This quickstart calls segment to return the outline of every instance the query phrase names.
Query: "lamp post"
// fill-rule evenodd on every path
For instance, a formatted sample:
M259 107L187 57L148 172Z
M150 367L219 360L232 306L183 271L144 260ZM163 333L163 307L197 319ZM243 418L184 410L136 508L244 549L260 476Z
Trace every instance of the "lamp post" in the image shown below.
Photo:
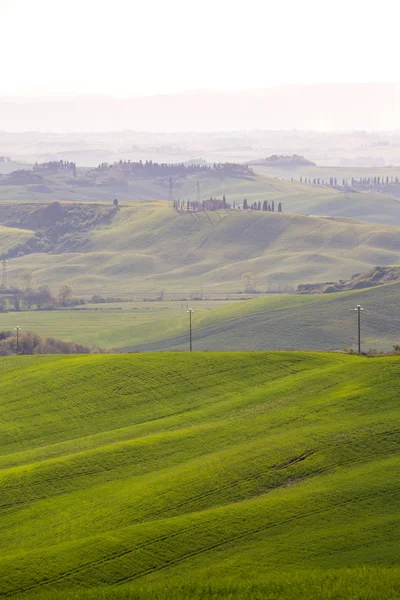
M192 352L192 313L194 312L192 308L189 308L187 312L189 313L189 325L190 343L190 352Z
M364 309L359 305L357 305L357 307L353 310L357 311L358 334L358 354L361 354L361 313Z
M19 354L19 331L21 331L21 328L19 326L15 326L17 327L13 330L16 331L16 353Z

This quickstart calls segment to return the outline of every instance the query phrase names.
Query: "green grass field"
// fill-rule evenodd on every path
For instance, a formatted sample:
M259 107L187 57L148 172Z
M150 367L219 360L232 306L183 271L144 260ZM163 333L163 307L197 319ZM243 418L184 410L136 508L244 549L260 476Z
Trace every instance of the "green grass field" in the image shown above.
M37 284L47 284L55 291L61 283L68 282L78 294L94 294L113 295L167 291L187 293L193 291L232 293L245 290L244 276L249 275L253 286L260 291L267 291L273 287L295 286L300 283L338 280L359 272L365 272L372 266L400 263L399 231L397 227L323 218L312 218L290 214L221 211L209 213L178 213L163 202L146 202L122 207L110 226L81 234L80 241L82 251L56 254L31 254L10 260L10 282L18 282L19 274L24 270L31 271Z
M268 353L187 353L75 357L13 357L1 359L0 448L0 596L14 598L195 598L369 599L395 599L400 593L398 538L400 533L398 380L400 375L400 358L368 359L337 354L272 352Z
M400 283L394 283L364 290L320 295L287 295L275 294L251 300L233 301L178 301L122 303L105 308L100 304L97 309L77 310L14 312L0 314L0 330L12 330L18 325L25 331L33 331L44 337L54 337L86 345L108 349L137 349L141 351L175 349L187 349L189 340L187 310L189 306L194 309L193 320L193 340L195 348L201 350L234 350L290 349L327 350L356 349L357 337L355 306L360 303L365 308L362 319L362 341L364 350L375 349L379 351L392 350L392 346L400 343L400 319L398 315L398 308L400 301Z
M394 283L364 290L318 295L280 295L234 303L230 306L218 308L193 318L195 348L202 350L243 350L280 349L337 350L357 348L357 334L355 306L360 303L364 309L362 320L362 340L363 350L391 351L393 346L400 343L400 318L398 312L400 297L400 283ZM147 344L136 344L136 349L149 351L187 348L188 338L186 323L186 331L178 332L171 339L160 336L158 340Z
M189 306L195 310L197 319L202 319L202 315L210 315L210 321L206 319L206 323L213 322L219 313L222 305L228 306L231 302L212 301L168 302L137 302L105 305L99 305L95 308L91 305L79 310L28 311L20 312L0 313L0 330L5 331L14 329L17 325L21 327L23 331L33 331L44 337L54 337L68 341L74 341L86 345L109 349L130 345L143 344L158 340L162 338L169 338L187 330L187 310ZM215 309L216 315L211 316Z

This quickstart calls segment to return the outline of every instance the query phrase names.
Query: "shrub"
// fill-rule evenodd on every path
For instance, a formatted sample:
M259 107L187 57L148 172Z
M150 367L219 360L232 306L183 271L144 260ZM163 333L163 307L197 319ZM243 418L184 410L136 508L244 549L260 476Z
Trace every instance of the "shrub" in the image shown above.
M43 338L37 334L29 331L20 333L18 343L18 354L28 355L35 354L89 354L92 350L86 346L53 338ZM6 331L0 331L0 356L12 355L17 353L17 339L14 332ZM96 353L104 352L100 349L96 348Z

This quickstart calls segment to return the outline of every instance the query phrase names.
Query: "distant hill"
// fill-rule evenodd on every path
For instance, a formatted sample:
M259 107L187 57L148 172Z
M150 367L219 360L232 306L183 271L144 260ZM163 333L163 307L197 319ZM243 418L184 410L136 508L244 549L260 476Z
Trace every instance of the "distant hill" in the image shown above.
M292 168L316 166L315 163L301 156L293 154L292 156L288 155L272 155L266 158L252 161L249 162L249 165L259 166L263 166L277 168Z
M335 281L376 266L400 263L400 228L351 221L254 211L178 212L166 203L146 202L122 206L111 214L113 220L107 221L108 207L104 207L104 221L101 207L66 204L65 208L54 206L55 224L53 228L41 223L42 213L38 222L29 217L29 204L0 205L0 217L4 223L34 227L46 237L46 231L64 235L65 243L45 249L39 254L21 249L21 256L11 259L14 276L22 269L31 270L38 284L58 285L66 279L79 293L116 295L133 290L176 290L197 291L202 287L208 290L238 292L250 287L261 292L294 289L298 284L318 282L324 279ZM11 213L23 208L28 211L26 218L12 220Z
M225 195L228 203L241 205L246 198L249 205L257 202L282 203L285 211L301 214L351 218L369 222L400 226L400 199L390 191L398 186L392 184L374 189L352 189L351 184L352 173L345 172L350 181L349 185L333 187L326 184L317 185L289 179L294 169L298 178L303 174L318 171L318 167L308 166L271 168L255 165L251 167L234 163L214 163L210 165L185 165L181 163L155 163L151 161L133 162L120 160L113 164L101 163L97 168L85 168L77 166L72 162L52 162L47 165L35 165L33 170L21 169L7 175L0 176L0 201L38 201L107 202L111 204L116 197L121 201L154 200L168 200L171 182L173 199L196 201L198 192L201 199L220 198ZM327 180L336 171L324 169ZM271 176L276 168L281 177ZM400 178L400 169L396 177ZM385 169L385 180L388 175Z
M0 200L12 200L16 199L31 200L78 200L83 201L112 200L116 197L126 200L147 200L168 199L172 184L174 196L177 196L188 181L191 188L191 198L197 195L196 184L199 179L206 180L218 185L227 180L238 183L248 182L250 186L257 177L249 166L236 163L191 164L177 163L159 163L151 161L119 161L113 163L101 163L95 168L77 167L75 162L61 161L52 161L23 168L0 175Z
M6 159L0 156L0 175L7 175L11 173L22 169L29 170L31 169L31 165L13 161L10 159Z
M13 131L79 132L98 131L123 131L129 129L141 131L218 131L262 129L283 130L369 130L391 131L400 129L400 118L398 109L400 84L393 83L331 84L291 85L239 92L193 91L187 93L120 99L98 95L71 97L0 99L0 130Z

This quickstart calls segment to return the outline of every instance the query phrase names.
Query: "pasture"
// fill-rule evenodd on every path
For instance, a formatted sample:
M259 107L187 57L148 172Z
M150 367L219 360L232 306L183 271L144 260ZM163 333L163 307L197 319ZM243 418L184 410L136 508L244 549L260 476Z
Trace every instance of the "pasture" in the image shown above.
M102 294L116 296L123 294L161 292L206 293L242 293L248 286L261 292L282 290L305 282L336 281L367 270L373 266L400 263L399 228L342 219L312 218L299 215L262 212L222 211L202 213L178 212L163 202L144 202L122 207L110 225L84 232L72 238L73 249L67 252L26 254L9 261L10 283L17 284L21 273L25 270L31 271L37 285L49 285L55 292L60 283L68 283L78 295Z
M368 359L337 354L293 352L253 353L197 353L54 357L10 357L0 359L2 398L0 409L0 595L11 598L249 598L366 598L395 599L399 593L400 492L398 478L400 442L398 401L399 358Z
M184 350L188 348L189 334L188 307L193 309L193 342L195 350L244 350L287 349L328 350L357 349L356 315L353 308L359 303L365 308L362 317L362 346L364 350L391 351L393 346L400 343L400 317L398 313L400 298L400 283L392 283L368 289L330 294L299 295L295 294L275 294L247 300L213 300L193 301L127 302L112 304L87 305L82 308L71 310L37 311L0 313L0 330L12 330L18 325L25 331L33 331L44 337L54 337L81 344L110 350L117 349L147 351L172 350Z

